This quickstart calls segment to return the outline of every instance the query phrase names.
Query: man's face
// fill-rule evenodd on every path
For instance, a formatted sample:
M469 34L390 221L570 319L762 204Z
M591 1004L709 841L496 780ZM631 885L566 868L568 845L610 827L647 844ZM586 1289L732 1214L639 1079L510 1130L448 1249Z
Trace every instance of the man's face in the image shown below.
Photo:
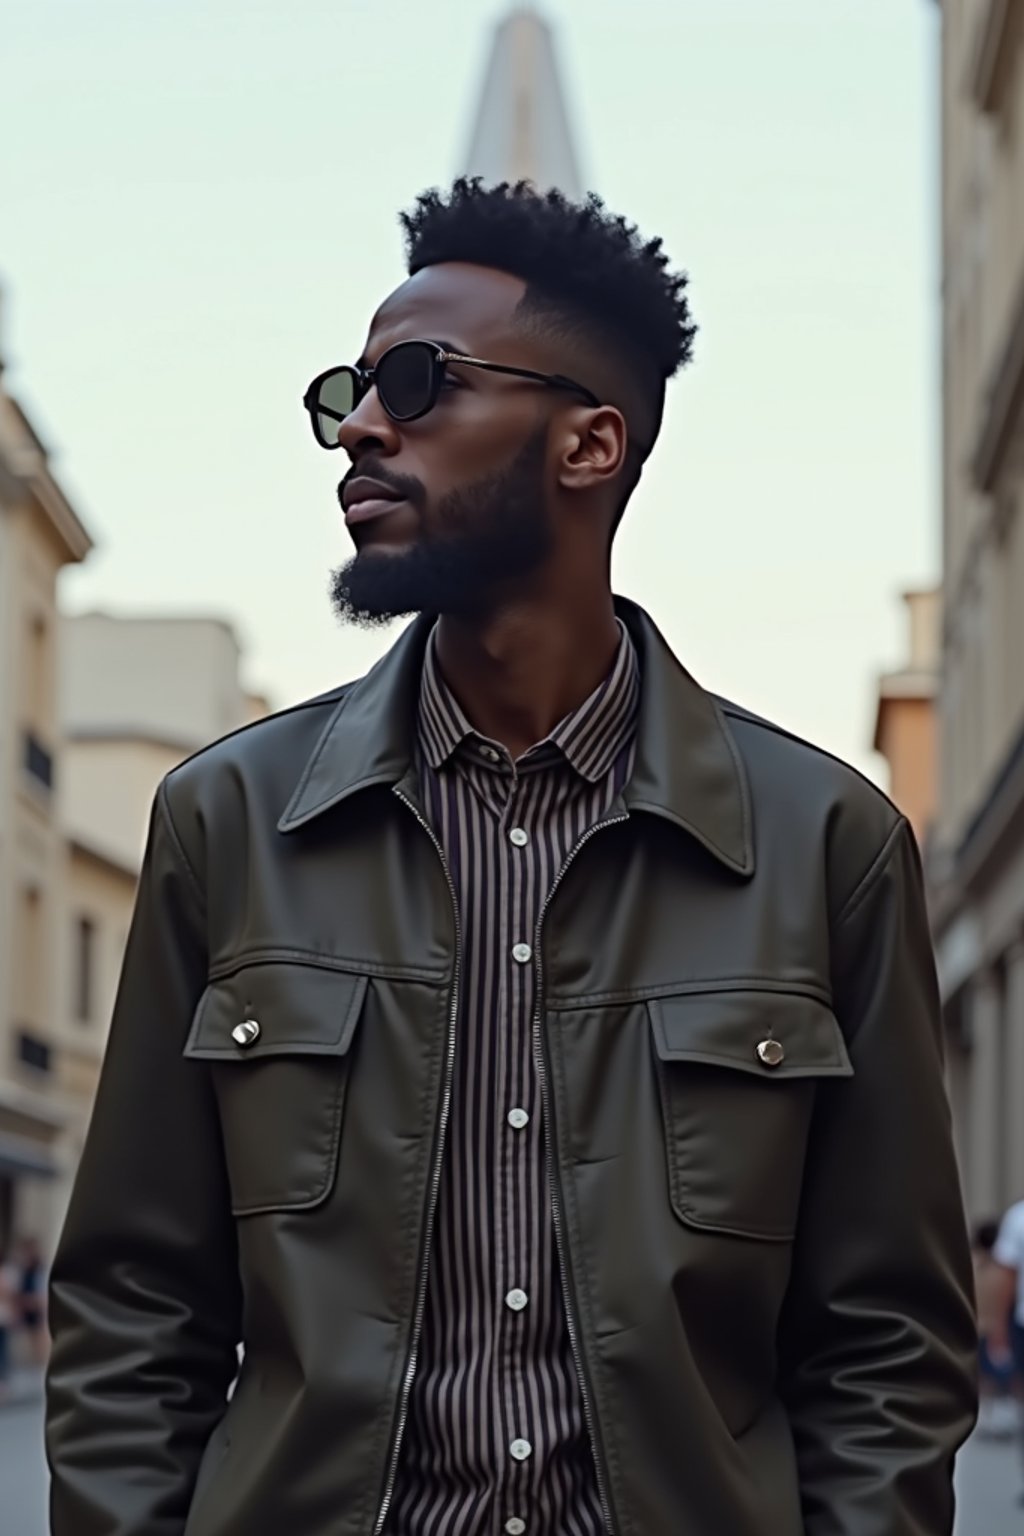
M554 476L549 429L555 410L567 408L567 399L539 386L474 368L449 365L439 401L425 417L404 424L390 420L373 388L339 428L339 440L353 464L338 490L344 506L345 488L361 477L378 481L401 500L353 507L347 521L357 555L332 578L332 599L341 618L369 624L410 612L484 614L504 595L519 590L546 563L555 539L547 501ZM399 340L430 339L453 351L499 363L550 372L552 355L539 343L516 333L512 315L526 288L521 280L489 268L453 263L427 268L401 286L382 306L372 322L362 360L370 367Z

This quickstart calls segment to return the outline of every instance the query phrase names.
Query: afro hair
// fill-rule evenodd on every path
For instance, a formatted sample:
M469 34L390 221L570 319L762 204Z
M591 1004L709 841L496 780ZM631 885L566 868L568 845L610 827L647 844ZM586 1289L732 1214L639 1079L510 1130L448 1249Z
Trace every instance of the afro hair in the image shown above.
M424 193L400 219L405 234L408 274L439 263L461 261L492 267L521 278L527 285L525 306L534 309L561 310L574 323L588 325L598 334L609 334L655 369L661 385L690 360L696 328L691 322L685 273L672 273L660 238L642 240L635 225L608 212L596 193L577 205L556 190L541 194L528 182L485 187L481 178L460 178L446 196L435 189Z

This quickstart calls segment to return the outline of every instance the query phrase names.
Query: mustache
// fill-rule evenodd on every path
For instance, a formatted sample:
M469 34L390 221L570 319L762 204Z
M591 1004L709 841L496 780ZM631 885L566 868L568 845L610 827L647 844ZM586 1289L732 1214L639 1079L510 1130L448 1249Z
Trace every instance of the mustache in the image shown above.
M414 477L399 475L390 472L379 459L365 458L352 466L337 487L337 498L342 507L344 493L349 483L357 478L366 477L378 482L397 497L408 500L412 505L422 509L426 499L425 486Z

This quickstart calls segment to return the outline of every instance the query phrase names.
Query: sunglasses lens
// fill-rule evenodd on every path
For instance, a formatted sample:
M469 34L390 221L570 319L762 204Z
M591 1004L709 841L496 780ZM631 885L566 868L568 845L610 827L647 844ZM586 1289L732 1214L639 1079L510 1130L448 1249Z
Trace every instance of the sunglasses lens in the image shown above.
M376 383L381 402L390 415L397 420L410 420L425 412L432 402L436 365L436 354L433 348L420 342L412 342L397 345L383 356L376 370Z
M321 384L317 396L315 416L318 433L323 443L333 446L337 443L338 429L343 419L355 408L355 382L352 374L346 370L340 370L328 376Z

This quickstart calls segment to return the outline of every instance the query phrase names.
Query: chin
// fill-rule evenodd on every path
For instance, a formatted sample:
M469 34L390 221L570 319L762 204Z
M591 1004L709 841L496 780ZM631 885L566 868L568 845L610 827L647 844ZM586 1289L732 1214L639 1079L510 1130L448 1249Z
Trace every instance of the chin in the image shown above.
M403 528L399 519L383 517L352 526L349 531L358 554L365 550L391 548L406 550L414 546L419 540L419 530L411 528L407 525Z
M371 562L391 562L397 559L408 556L413 547L411 543L387 541L367 540L358 545L355 558L363 569Z

